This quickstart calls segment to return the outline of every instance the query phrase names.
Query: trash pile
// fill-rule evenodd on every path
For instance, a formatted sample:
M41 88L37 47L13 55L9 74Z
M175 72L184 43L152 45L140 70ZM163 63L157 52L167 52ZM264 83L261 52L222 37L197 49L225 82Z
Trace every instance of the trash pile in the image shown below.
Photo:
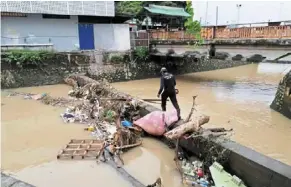
M203 168L203 163L199 161L196 160L192 162L192 163L184 159L183 159L180 166L182 175L182 178L183 184L190 186L209 187L209 186L214 187L216 186L221 187L246 187L243 183L243 181L236 176L235 175L233 176L226 172L223 168L218 162L214 162L209 168L210 172L208 173L204 172L202 168Z
M73 89L68 92L69 96L83 101L84 103L69 107L61 116L65 122L78 122L88 124L88 127L83 130L89 130L96 139L104 141L104 149L115 155L120 154L122 150L141 145L142 142L141 135L142 130L134 125L132 122L140 118L139 113L140 106L138 101L127 95L123 95L112 87L108 82L104 81L99 82L84 76L75 76L73 75L65 79L66 83L73 86Z

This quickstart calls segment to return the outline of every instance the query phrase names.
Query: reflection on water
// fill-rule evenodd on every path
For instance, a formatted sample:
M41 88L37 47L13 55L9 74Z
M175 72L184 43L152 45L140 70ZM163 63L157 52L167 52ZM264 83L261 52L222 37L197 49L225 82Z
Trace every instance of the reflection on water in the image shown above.
M290 64L280 64L280 65L273 63L261 63L258 65L257 72L257 73L262 74L281 74L285 72L291 68Z
M214 81L212 82L200 82L201 86L201 89L207 89L211 88L218 100L223 101L228 99L230 100L234 100L238 102L248 102L246 101L260 102L264 103L268 106L272 101L276 92L277 85L267 84L254 83L248 82L243 82L229 83L221 81Z

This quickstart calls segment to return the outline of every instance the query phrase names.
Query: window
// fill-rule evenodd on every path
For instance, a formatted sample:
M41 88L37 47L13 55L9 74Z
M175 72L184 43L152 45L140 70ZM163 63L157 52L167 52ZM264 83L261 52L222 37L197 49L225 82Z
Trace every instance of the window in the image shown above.
M42 14L42 18L45 19L70 19L70 15L60 15L46 14Z
M1 16L4 17L27 17L27 15L22 13L18 13L8 12L1 12Z

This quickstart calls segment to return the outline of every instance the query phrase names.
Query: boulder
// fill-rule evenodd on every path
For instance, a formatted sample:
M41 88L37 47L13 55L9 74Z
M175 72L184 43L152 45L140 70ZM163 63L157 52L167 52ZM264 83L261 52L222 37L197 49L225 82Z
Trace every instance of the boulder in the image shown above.
M274 99L270 106L272 109L282 114L288 118L291 119L291 69L283 78L280 82Z
M247 59L248 62L261 62L265 59L267 58L259 54L255 54L253 55L252 55L248 58Z

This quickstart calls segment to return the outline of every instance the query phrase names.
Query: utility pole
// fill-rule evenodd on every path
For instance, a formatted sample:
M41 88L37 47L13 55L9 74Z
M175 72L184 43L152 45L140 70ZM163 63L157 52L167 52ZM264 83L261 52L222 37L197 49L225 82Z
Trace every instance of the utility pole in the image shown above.
M216 26L218 26L218 6L216 6Z
M216 34L218 23L218 6L216 6L216 23L214 29L213 33L214 31L213 35L213 38L216 38Z
M240 9L242 5L240 4L236 4L237 10L237 26L239 24L240 18Z
M207 23L208 7L208 1L206 1L206 5L205 16L205 27Z

